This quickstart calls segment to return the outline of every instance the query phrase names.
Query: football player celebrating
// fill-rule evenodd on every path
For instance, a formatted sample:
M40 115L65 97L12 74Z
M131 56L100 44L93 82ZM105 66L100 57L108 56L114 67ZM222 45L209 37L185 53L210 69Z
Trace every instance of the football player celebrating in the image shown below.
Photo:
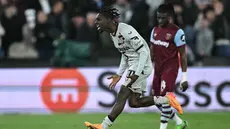
M110 7L103 7L99 13L96 18L95 25L96 23L97 28L99 32L105 31L109 32L115 46L121 54L121 59L119 68L117 74L110 77L107 79L113 79L109 86L112 90L114 88L122 76L125 71L127 70L126 80L121 87L117 97L116 102L111 112L106 116L101 124L92 124L86 121L85 124L88 128L97 129L108 129L113 123L123 110L127 100L129 99L131 105L138 107L149 106L155 104L168 104L174 107L180 111L181 107L177 100L171 95L161 96L155 96L141 97L142 93L146 91L147 79L152 72L153 67L152 65L149 46L146 42L134 28L128 24L116 22L119 15L118 10L114 8Z

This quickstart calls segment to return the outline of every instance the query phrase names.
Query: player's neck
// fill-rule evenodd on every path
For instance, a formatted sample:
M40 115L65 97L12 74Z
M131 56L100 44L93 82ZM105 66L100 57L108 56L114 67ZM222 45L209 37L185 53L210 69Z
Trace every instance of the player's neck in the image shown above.
M158 26L161 28L166 28L170 26L172 24L170 23L168 24L167 24L164 26Z

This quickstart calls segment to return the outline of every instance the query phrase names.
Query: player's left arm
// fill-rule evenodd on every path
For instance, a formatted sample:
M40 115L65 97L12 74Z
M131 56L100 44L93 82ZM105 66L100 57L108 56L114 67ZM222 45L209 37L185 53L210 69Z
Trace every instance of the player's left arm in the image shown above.
M183 30L181 29L179 29L176 34L174 40L175 43L178 48L178 49L180 56L180 60L182 71L182 81L181 79L180 87L182 91L186 91L188 87L187 76L187 62L186 47L185 35Z
M144 47L144 45L143 41L139 41L141 42L133 43L134 50L135 49L139 54L139 60L137 68L135 73L136 73L139 77L140 73L141 75L144 69L144 67L149 56L148 55L150 54L148 50ZM136 47L137 46L139 47Z
M144 45L145 42L144 42L135 29L130 30L132 31L132 33L128 33L127 38L128 36L128 40L130 40L130 43L133 49L138 53L139 53L139 60L137 68L135 72L135 75L140 76L140 73L141 75L144 69L144 67L149 56L148 55L150 54L146 47Z

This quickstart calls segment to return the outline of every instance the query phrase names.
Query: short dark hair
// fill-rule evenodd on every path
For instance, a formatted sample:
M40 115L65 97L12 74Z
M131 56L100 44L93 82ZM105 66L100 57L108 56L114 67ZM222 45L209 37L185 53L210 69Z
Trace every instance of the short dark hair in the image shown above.
M170 15L170 16L174 16L175 14L174 8L172 4L162 4L158 7L157 12L162 13L166 13Z
M111 6L105 6L103 7L102 7L99 13L103 14L106 18L109 18L113 20L119 18L120 14L118 13L118 9L115 8Z
M212 6L208 6L202 11L204 18L207 18L207 13L211 11L214 12L215 11L213 7Z

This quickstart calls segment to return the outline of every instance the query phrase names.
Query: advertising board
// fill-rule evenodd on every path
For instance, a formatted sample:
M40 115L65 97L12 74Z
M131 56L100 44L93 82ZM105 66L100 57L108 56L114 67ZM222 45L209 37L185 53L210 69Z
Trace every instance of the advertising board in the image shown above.
M108 87L109 82L106 78L110 75L116 73L117 68L111 68L90 68L68 69L52 69L48 68L44 69L0 69L0 113L41 113L64 112L78 112L82 113L97 112L109 112L115 102L115 99L121 85L125 78L122 78L114 90L109 90ZM185 92L181 92L178 88L175 92L176 96L183 106L185 111L221 111L230 109L230 68L189 68L188 73L189 89ZM124 110L126 112L144 112L157 111L156 107L152 107L135 109L130 108L127 103ZM153 75L148 78L148 87L146 95L150 95L151 91L151 86ZM176 86L179 84L181 77L181 73L179 73Z

